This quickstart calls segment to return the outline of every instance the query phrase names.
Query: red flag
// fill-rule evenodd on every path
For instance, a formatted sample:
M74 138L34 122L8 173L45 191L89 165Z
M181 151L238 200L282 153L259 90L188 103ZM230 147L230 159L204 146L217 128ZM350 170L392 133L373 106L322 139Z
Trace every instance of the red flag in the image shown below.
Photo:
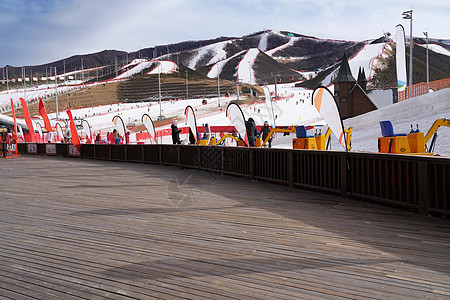
M16 118L15 114L14 105L12 98L10 98L11 102L11 106L14 122L14 135L17 136L17 125Z
M22 98L20 98L21 103L22 105L24 117L31 136L32 142L35 142L36 140L35 133L31 119L26 103L24 99Z
M79 152L80 150L81 144L79 139L75 124L73 119L71 111L68 108L67 113L67 114L70 120L70 127L72 139L72 144L76 147Z
M44 126L47 131L52 131L51 125L47 114L42 100L41 98L39 101L39 113L43 119L44 123Z

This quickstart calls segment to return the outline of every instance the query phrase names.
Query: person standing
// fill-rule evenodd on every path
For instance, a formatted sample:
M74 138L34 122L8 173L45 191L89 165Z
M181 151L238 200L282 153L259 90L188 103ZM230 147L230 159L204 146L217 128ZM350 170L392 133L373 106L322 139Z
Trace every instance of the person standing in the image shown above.
M196 145L196 139L191 129L189 127L189 143L194 145L195 143Z
M48 131L46 135L46 137L47 143L51 143L53 138L53 133L52 131Z
M255 147L256 145L256 137L258 134L258 133L255 122L254 122L253 118L249 118L247 122L246 123L246 128L249 145L251 147Z
M261 129L260 134L262 137L262 141L264 144L264 142L268 136L271 130L271 128L268 123L268 121L266 121L265 120L264 125ZM272 137L270 137L268 141L269 148L271 148Z
M173 144L181 144L180 138L179 134L181 133L181 129L178 129L177 124L177 120L174 120L171 126L172 132L172 138Z
M205 126L203 138L205 138L207 141L208 146L209 144L209 142L211 137L211 133L209 123L206 123Z
M116 144L120 144L121 138L120 133L115 129L114 128L113 135L115 143Z
M70 128L68 127L66 127L64 133L64 142L67 143L71 143L71 135Z

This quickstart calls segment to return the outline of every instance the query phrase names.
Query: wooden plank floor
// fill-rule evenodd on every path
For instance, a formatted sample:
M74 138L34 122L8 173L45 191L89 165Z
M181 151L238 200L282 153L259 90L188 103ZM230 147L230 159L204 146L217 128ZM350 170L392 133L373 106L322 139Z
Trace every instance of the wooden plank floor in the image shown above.
M450 299L450 220L428 217L395 209L318 193L193 170L183 170L165 166L33 156L27 156L10 160L0 160L0 299L300 299Z

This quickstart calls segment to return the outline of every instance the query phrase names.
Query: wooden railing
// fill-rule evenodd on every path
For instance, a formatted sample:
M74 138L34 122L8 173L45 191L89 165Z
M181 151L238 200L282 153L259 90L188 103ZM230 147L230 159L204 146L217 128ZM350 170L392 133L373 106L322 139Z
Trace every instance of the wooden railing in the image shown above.
M221 174L227 174L319 191L391 205L416 211L425 214L433 213L450 215L450 158L370 153L361 153L330 151L322 151L211 146L169 145L121 145L99 144L83 144L79 153L74 155L70 144L36 144L25 143L17 145L21 154L28 154L31 144L39 155L55 155L55 153L47 153L47 147L52 147L58 156L71 156L92 159L170 165L198 169Z

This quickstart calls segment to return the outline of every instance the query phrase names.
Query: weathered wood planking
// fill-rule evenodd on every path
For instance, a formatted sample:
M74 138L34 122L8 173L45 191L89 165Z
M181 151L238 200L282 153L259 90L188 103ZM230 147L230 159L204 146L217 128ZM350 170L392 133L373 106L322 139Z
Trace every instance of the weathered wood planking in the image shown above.
M17 159L0 161L0 174L3 184L0 195L0 298L11 299L301 299L417 299L450 297L450 221L338 197L210 173L161 166L32 156L25 156Z

